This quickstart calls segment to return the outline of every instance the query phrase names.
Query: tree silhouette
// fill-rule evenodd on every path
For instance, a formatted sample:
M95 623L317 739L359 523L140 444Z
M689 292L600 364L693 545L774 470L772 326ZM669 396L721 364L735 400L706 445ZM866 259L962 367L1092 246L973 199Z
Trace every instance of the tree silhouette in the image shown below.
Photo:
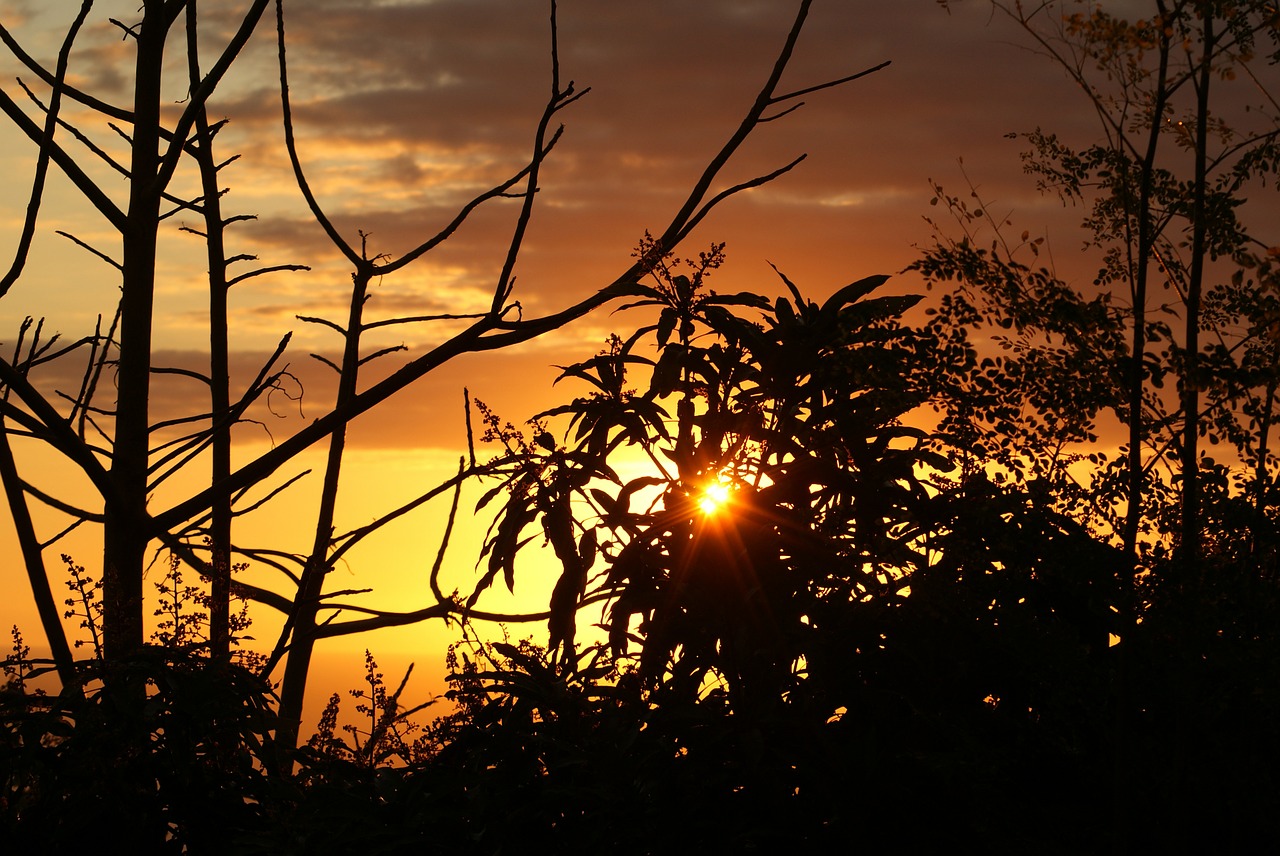
M537 417L532 443L506 433L507 505L488 545L490 577L516 574L515 559L541 528L564 570L552 600L547 662L516 658L489 674L488 704L535 704L558 668L572 687L579 663L626 665L630 645L642 698L633 714L649 728L647 708L717 719L723 736L754 722L760 739L786 743L790 727L830 750L828 719L888 736L893 761L875 769L882 786L967 806L946 815L953 838L985 842L983 823L1009 852L1023 852L1066 815L1085 819L1064 850L1087 853L1091 838L1124 853L1141 840L1172 848L1210 846L1226 824L1238 844L1268 835L1266 770L1277 744L1256 717L1276 703L1267 686L1278 665L1269 628L1275 607L1271 454L1273 268L1265 218L1243 218L1241 193L1273 182L1278 126L1271 101L1225 121L1231 78L1258 80L1278 59L1260 46L1274 37L1274 11L1266 4L1157 4L1151 19L1129 23L1095 7L1000 6L1065 67L1100 115L1103 141L1076 147L1043 129L1027 134L1026 168L1045 188L1085 207L1084 225L1102 263L1095 283L1079 289L1056 275L1040 240L993 211L975 187L965 199L935 187L935 199L958 223L911 266L942 292L918 327L900 327L895 316L913 303L860 302L881 279L858 282L818 307L789 286L795 302L711 292L704 280L718 266L719 246L681 270L676 259L654 258L655 282L635 295L659 315L562 375L592 384L592 393ZM573 609L591 613L600 599L611 644L575 651ZM726 755L701 757L745 794L768 790ZM794 751L771 775L782 783L823 768ZM635 447L654 472L623 481L615 464ZM1130 445L1113 458L1099 437L1112 419L1125 427ZM729 493L723 512L700 509L709 483ZM972 804L943 792L982 783ZM1016 790L1034 781L1054 809ZM1170 292L1162 308L1147 305L1159 287ZM571 419L562 448L554 417ZM1204 441L1227 448L1216 460L1203 451ZM998 820L985 802L1007 807Z
M980 464L998 461L1046 506L1067 512L1100 538L1115 541L1127 557L1115 563L1113 776L1114 848L1126 851L1142 815L1131 794L1151 787L1183 806L1172 828L1187 829L1189 730L1213 718L1202 706L1203 668L1230 670L1229 658L1218 663L1211 637L1237 638L1246 649L1261 642L1250 618L1219 612L1214 604L1260 595L1251 608L1269 609L1274 511L1266 498L1274 481L1272 452L1274 267L1270 218L1246 205L1246 194L1263 192L1275 181L1280 125L1267 81L1280 57L1274 7L1267 3L1151 2L1130 19L1097 3L993 3L992 8L1018 25L1036 51L1052 61L1075 83L1098 119L1098 139L1074 141L1042 127L1025 134L1024 168L1044 191L1082 208L1086 242L1101 258L1095 281L1078 290L1060 279L1025 230L1021 236L973 190L967 199L935 191L960 226L958 239L943 233L915 267L934 283L956 283L934 322L967 343L991 331L1001 350L962 362L950 412L957 426L987 421L1002 434L999 453L974 446ZM1098 422L1110 417L1126 427L1127 444L1116 459L1097 447ZM1168 725L1168 763L1157 756L1151 733ZM1150 660L1161 645L1169 657L1156 668ZM1152 667L1164 682L1159 691L1147 683Z
M501 480L481 501L505 503L487 543L488 581L520 575L520 558L544 539L562 567L550 604L548 649L495 644L456 668L454 694L462 709L446 722L446 746L421 776L444 775L468 755L494 778L462 778L497 801L547 789L516 820L476 817L500 842L522 833L547 850L597 839L635 853L670 847L791 848L822 853L856 839L876 853L981 843L1000 852L1023 852L1061 812L1083 812L1078 841L1099 833L1105 812L1086 785L1108 769L1097 726L1106 722L1111 589L1107 573L1119 553L1018 484L1001 486L964 464L968 451L947 434L911 425L938 397L937 368L952 347L934 329L901 322L920 296L878 295L887 277L859 279L818 304L783 277L789 295L775 300L711 289L724 249L716 244L689 262L657 254L644 242L652 273L628 306L640 326L611 339L604 352L564 369L561 380L588 384L588 392L533 419L527 436L483 409ZM615 803L676 822L683 833L624 842L608 838ZM1051 810L1016 785L1038 767L1051 773ZM574 792L574 765L609 796ZM572 816L581 827L545 828L547 817ZM710 811L725 822L712 831L693 817ZM608 752L622 738L635 759ZM607 635L578 631L586 616ZM666 801L648 794L669 787L679 796Z
M899 421L923 400L903 379L920 373L909 367L927 356L895 321L918 297L867 297L887 279L874 276L839 290L821 306L808 300L783 276L793 299L716 293L707 282L724 257L720 244L686 262L671 257L646 238L636 254L649 265L653 283L638 286L625 309L657 308L659 317L585 362L566 367L560 377L587 381L591 393L537 417L535 443L500 432L491 414L488 436L507 445L493 464L507 475L500 487L507 497L485 549L491 558L483 587L501 571L511 583L526 529L543 529L563 569L550 603L550 644L574 663L575 615L586 602L607 601L610 643L616 657L625 652L636 621L644 642L639 672L651 680L671 672L691 698L713 671L725 680L740 709L779 700L814 628L813 604L836 588L849 598L891 593L922 558L912 522L926 498L916 466L950 467L949 460L930 450L926 434ZM650 465L651 473L623 482L612 461L623 448L635 448ZM544 418L568 417L572 436L562 448ZM722 495L720 508L704 509L701 504L709 488Z
M115 23L135 57L128 109L71 85L79 33L96 12L86 1L69 25L54 68L42 66L1 26L0 39L37 80L24 107L0 90L0 107L35 146L32 194L1 293L22 282L54 169L120 241L65 236L120 281L119 310L68 345L31 319L0 366L0 474L52 660L35 659L16 629L0 702L0 835L20 849L70 849L106 832L134 851L309 852L451 848L464 852L825 852L1040 851L1247 849L1275 835L1280 604L1275 573L1275 261L1264 222L1249 222L1240 194L1275 179L1278 133L1273 101L1228 124L1229 84L1274 67L1275 12L1267 4L1157 1L1147 20L1126 22L1091 4L995 5L1066 69L1100 117L1101 138L1081 143L1033 130L1024 164L1041 186L1082 207L1088 240L1101 259L1096 283L1080 288L1056 275L1039 238L1017 231L976 189L954 196L935 183L937 240L913 266L936 296L894 294L886 276L863 277L816 301L778 270L780 298L719 288L725 245L690 254L680 246L721 201L786 174L801 158L734 185L723 170L759 125L791 113L803 97L871 72L786 91L778 88L811 6L804 1L751 106L666 224L645 236L617 274L580 301L537 317L520 304L515 275L566 109L585 93L561 76L556 4L550 4L548 92L525 160L395 257L336 227L294 135L284 2L250 1L213 56L196 0L145 0L136 23ZM325 413L252 460L233 465L232 429L288 381L288 334L245 385L232 376L228 294L261 276L299 271L236 254L233 237L253 219L224 209L227 167L210 112L250 37L274 9L283 152L312 218L352 271L346 318L300 317L340 337L340 353L314 355L338 380ZM347 533L335 532L350 427L456 357L525 343L609 304L621 329L598 353L561 368L564 398L520 429L466 393L467 448L455 475ZM424 726L368 653L355 723L342 728L335 696L311 741L300 741L301 706L318 640L436 618L461 618L464 637L449 653L452 707ZM370 296L447 243L476 210L505 204L515 209L486 305L473 314L380 316ZM424 602L373 610L328 583L331 569L392 522L436 500L449 507ZM210 333L207 367L161 365L155 346L158 236L177 211L204 248ZM244 541L241 516L276 512L294 480L281 470L317 443L327 448L306 551ZM492 513L473 592L444 593L439 574L468 482L485 487L475 511ZM554 557L555 581L544 613L503 616L483 609L489 587L527 577L537 548ZM102 567L65 555L70 612L60 617L44 557L74 530L101 529ZM69 497L16 453L38 443L64 458L93 485L93 500ZM430 329L435 343L376 380L364 368L390 356L372 330ZM247 614L240 598L279 612L284 630L257 659L237 650ZM171 419L149 402L159 374L206 387L209 401ZM480 639L479 620L547 621L545 642ZM234 578L245 562L279 571L283 591ZM163 75L185 68L186 101L162 110ZM175 475L198 468L204 482L175 500ZM32 682L52 668L62 681L58 695L42 695ZM82 622L90 647L70 645L62 619ZM65 395L48 378L69 364L78 384ZM63 528L39 532L38 504L62 516ZM1116 454L1105 447L1117 424L1129 443ZM149 559L167 572L146 589Z
M197 0L145 0L133 22L112 21L132 50L131 104L121 106L72 84L77 38L98 12L85 1L68 24L54 68L39 63L9 30L0 26L0 39L36 80L25 106L0 90L0 109L34 147L31 193L12 262L0 281L0 295L22 281L35 234L42 227L49 174L58 171L113 233L112 240L64 236L99 261L120 286L120 301L111 316L67 345L35 321L22 325L12 354L0 360L0 472L44 632L64 691L56 702L32 702L46 722L79 729L91 720L86 703L119 728L95 751L132 753L145 759L159 729L172 736L176 728L146 714L156 704L176 716L182 693L155 700L153 687L209 666L235 684L233 597L243 597L283 613L285 626L264 663L267 675L283 662L275 749L294 747L316 640L459 614L484 614L439 593L412 609L368 610L325 588L327 574L349 551L388 523L493 468L464 461L458 475L345 535L333 531L349 425L460 355L508 348L546 334L632 292L647 262L634 259L583 299L540 316L526 315L516 293L515 270L539 198L544 166L562 136L561 113L587 92L561 77L555 2L550 3L548 97L532 133L531 155L505 179L472 197L437 229L393 256L370 253L365 237L342 234L308 179L305 155L294 136L284 0L251 0L212 52ZM261 276L302 270L301 264L262 265L230 248L234 234L254 218L224 209L225 171L235 160L217 152L222 122L209 119L228 74L274 5L283 149L311 216L352 269L347 318L299 318L337 332L342 344L339 357L317 357L338 375L337 393L322 415L250 461L232 466L232 430L253 406L287 383L287 333L247 385L231 377L227 294ZM372 282L387 282L446 243L478 208L513 204L513 223L487 308L473 314L370 317L368 299ZM754 178L727 186L721 172L759 125L796 109L806 95L862 77L873 69L787 92L778 87L810 10L803 0L752 104L653 241L664 253L675 249L722 201L788 173L804 155ZM157 362L157 240L169 217L181 212L198 219L183 228L205 244L210 337L207 367L167 366ZM89 620L102 641L98 657L75 660L57 609L43 556L74 529L101 527L101 595ZM235 522L244 513L278 513L279 496L293 481L276 475L307 448L328 444L310 550L300 555L242 541ZM145 573L154 550L208 583L206 637L169 645L147 643ZM131 827L124 839L143 851L155 844L168 792L144 766L122 764L121 803L102 802L98 820ZM70 498L24 469L10 439L41 444L84 473L95 494L92 499ZM366 333L392 326L442 331L434 344L379 380L366 381L361 369L390 352L368 344ZM163 374L184 378L208 389L208 405L172 419L158 418L150 400L154 378ZM284 593L231 578L243 561L277 569L286 583ZM196 467L208 467L206 485L176 499L156 500L157 489ZM164 83L175 59L185 71L186 101L166 120ZM66 396L42 380L46 369L74 364L83 381ZM258 764L273 765L270 748L228 719L227 726ZM52 534L37 532L30 504L46 505L65 519L65 528ZM161 594L169 599L186 597L179 574ZM52 796L51 786L26 783L16 790ZM90 117L72 126L67 105ZM163 761L179 767L182 746ZM112 816L113 804L132 807Z

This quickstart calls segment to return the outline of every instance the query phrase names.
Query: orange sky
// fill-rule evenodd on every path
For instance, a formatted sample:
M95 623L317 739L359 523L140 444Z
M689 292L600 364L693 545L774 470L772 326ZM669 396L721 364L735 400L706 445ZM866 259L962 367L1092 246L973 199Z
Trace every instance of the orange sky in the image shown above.
M889 69L839 89L814 94L803 109L763 128L724 174L725 184L770 171L806 151L809 160L776 183L729 201L696 232L686 251L726 240L730 263L716 275L720 289L779 292L769 260L817 299L866 274L900 272L927 239L931 177L958 191L963 185L957 157L990 201L1011 212L1019 228L1049 229L1061 267L1078 254L1077 213L1038 196L1005 132L1044 127L1092 141L1092 117L1058 70L1016 45L1016 33L978 2L956 3L950 16L929 0L818 0L782 89L800 88L892 59ZM469 196L522 167L548 86L546 3L527 0L295 0L289 4L291 77L300 151L322 204L348 240L367 232L371 251L396 256L437 230ZM528 318L576 302L623 272L644 229L661 230L706 162L733 130L769 69L797 4L780 0L650 0L635 4L561 0L561 72L592 92L562 115L566 135L545 168L538 210L517 269L517 292ZM350 272L302 208L281 144L271 13L210 112L231 119L219 151L244 157L224 172L226 213L255 213L259 220L234 227L232 252L254 253L266 264L307 263L313 271L252 279L232 290L236 377L245 382L286 331L295 333L288 360L307 392L300 406L281 397L257 414L277 441L322 413L332 387L307 353L338 354L337 337L295 315L343 316ZM464 358L355 424L342 522L356 526L449 472L464 449L462 384L517 423L555 399L553 366L588 356L621 321L600 313L517 351ZM111 230L61 182L53 183L27 275L0 303L0 341L10 342L23 315L48 315L47 328L70 338L89 333L97 313L111 314L118 284L112 271L52 232L57 228L114 247ZM368 312L376 316L471 311L487 305L517 207L511 201L483 209L444 247L376 287ZM330 587L378 589L368 603L398 609L426 603L424 574L437 546L441 505L397 527L339 571ZM180 215L163 224L157 343L164 362L198 364L205 339L202 246L179 231ZM390 674L416 658L420 696L438 690L444 631L393 630L324 646L320 654L342 659L346 672L313 682L313 695L357 685L362 647L372 647ZM135 20L137 0L99 3L72 57L71 80L111 102L127 102L129 47L106 19ZM0 0L0 19L36 57L49 62L78 3ZM12 251L31 170L32 147L6 128L0 134L4 262ZM239 531L303 551L314 493L304 485L281 500L276 513ZM39 633L28 591L12 559L1 573L0 626L21 623L33 643ZM49 491L84 496L73 478L28 446L18 450L26 476ZM451 555L448 577L465 590L474 576L476 531L467 532ZM189 384L158 383L152 403L160 416L193 406ZM382 341L419 353L443 334L430 328L397 328ZM213 47L238 3L205 1L200 5ZM237 435L243 459L266 448L267 432L249 424ZM69 111L108 150L121 150L109 129ZM45 382L65 390L79 375L72 366L44 374ZM185 95L178 50L168 91L176 105ZM2 67L5 90L20 100L12 61ZM85 539L76 558L92 568L92 538ZM124 183L99 170L104 186L123 194ZM272 621L264 614L258 639L270 641ZM312 455L281 476L319 463ZM901 276L894 286L908 291L919 284Z

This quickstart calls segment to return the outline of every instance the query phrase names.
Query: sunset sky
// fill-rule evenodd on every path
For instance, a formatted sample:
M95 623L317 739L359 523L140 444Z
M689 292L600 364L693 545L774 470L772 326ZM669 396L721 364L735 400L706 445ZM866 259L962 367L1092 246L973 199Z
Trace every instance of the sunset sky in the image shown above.
M726 171L721 186L773 170L805 151L809 159L781 180L728 201L683 246L687 254L725 240L730 263L715 276L718 289L780 292L770 261L817 300L861 276L902 271L929 239L930 178L959 193L967 177L1020 228L1048 232L1060 269L1079 269L1079 213L1038 195L1006 133L1044 126L1080 143L1094 140L1094 118L1059 69L1025 49L1015 29L978 0L955 1L950 15L931 0L817 0L781 89L791 91L891 61L885 70L852 84L807 96L804 108L762 128ZM549 85L547 3L540 0L293 0L286 4L291 82L300 153L321 203L347 240L396 257L436 231L472 196L523 167ZM661 231L706 163L733 131L771 67L799 3L782 0L616 3L564 0L559 4L561 73L592 92L560 115L567 131L544 169L537 213L518 265L516 294L529 318L577 302L623 272L643 231ZM350 270L302 206L282 145L272 11L268 13L232 77L211 104L211 117L232 120L218 140L221 156L243 155L223 173L227 214L257 214L257 221L234 226L232 252L257 254L264 265L307 264L313 270L251 279L232 291L236 378L246 383L285 332L295 333L288 359L306 392L300 405L280 395L259 415L277 441L322 413L332 386L309 352L337 357L337 336L294 316L344 317ZM518 350L461 359L354 425L342 521L356 527L450 473L464 449L462 386L517 423L574 389L551 390L556 365L587 357L625 320L598 313ZM0 303L0 338L8 355L18 323L25 315L46 316L46 328L71 339L92 332L95 316L113 312L118 279L107 266L53 233L56 228L115 252L119 238L63 181L52 185L27 274ZM518 206L508 200L484 207L443 247L377 286L367 312L376 317L476 311L487 306ZM158 361L198 365L206 340L203 248L176 216L162 225ZM436 505L354 557L330 588L376 588L370 604L404 609L429 602L424 575L435 553L443 507ZM356 685L362 648L371 647L389 674L416 659L420 696L439 690L443 646L452 632L432 627L389 631L334 643L320 650L343 673L313 682L314 694ZM110 102L128 103L131 47L107 20L136 21L136 0L99 3L72 55L70 80ZM79 5L69 0L2 0L0 20L32 54L52 66L60 37ZM12 252L29 186L34 147L6 126L0 132L4 264ZM279 498L275 512L245 524L241 537L274 538L285 549L305 550L312 494L304 486ZM33 644L40 633L25 583L13 558L1 572L0 625L20 624ZM58 495L83 497L83 485L31 447L18 448L29 478ZM202 406L190 385L167 380L156 385L152 406L162 415ZM202 2L211 53L238 19L237 2ZM436 327L397 328L377 341L420 353L448 331ZM469 591L476 556L474 544L459 540L447 566L450 584ZM70 109L65 116L117 155L122 142L100 121ZM267 448L264 429L246 424L237 436L242 461ZM93 542L73 540L47 557L55 578L59 551L93 568ZM182 52L176 48L168 91L177 110L186 93ZM6 61L2 87L23 104L14 76L31 77ZM69 392L80 369L42 375ZM103 185L122 197L125 183L96 168ZM275 620L263 613L259 639L269 645ZM889 287L910 292L920 283L903 274ZM319 463L318 454L282 471L283 477ZM170 493L199 486L197 472Z

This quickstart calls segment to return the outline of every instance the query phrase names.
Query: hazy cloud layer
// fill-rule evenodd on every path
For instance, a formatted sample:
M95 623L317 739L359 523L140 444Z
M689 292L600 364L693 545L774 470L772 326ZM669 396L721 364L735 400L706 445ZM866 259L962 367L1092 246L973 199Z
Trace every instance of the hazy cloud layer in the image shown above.
M730 201L692 237L688 252L725 239L731 257L716 286L778 293L781 285L765 263L772 260L817 298L866 273L899 271L926 237L930 177L957 189L964 182L955 159L964 156L969 176L1029 228L1064 217L1056 202L1039 200L1017 165L1018 144L1003 134L1044 124L1089 137L1089 118L1054 67L1015 46L1016 35L980 2L957 3L949 16L932 1L817 2L781 89L802 88L892 60L890 68L847 86L806 96L804 108L762 128L726 169L720 186L761 174L808 152L808 161L780 181ZM470 198L518 171L528 160L535 125L550 88L548 4L526 0L296 0L286 3L291 90L300 155L321 204L347 242L376 254L401 255L444 227ZM549 312L579 300L623 272L642 230L661 230L701 170L736 127L774 61L797 3L653 0L640 4L563 0L559 3L561 75L593 91L557 117L567 129L543 172L536 215L519 260L517 296L529 313ZM233 340L246 373L286 331L294 331L292 361L314 403L324 399L327 383L307 353L337 351L333 333L297 320L299 314L343 320L349 297L349 268L302 205L282 143L273 14L269 12L226 88L210 106L215 116L232 120L218 145L244 157L225 172L227 212L258 215L232 230L233 251L257 254L261 265L308 264L312 271L254 278L233 289ZM446 244L402 273L378 282L368 309L372 317L474 312L488 304L519 205L500 199L477 212ZM58 244L40 245L56 263L15 290L13 312L43 303L56 287L63 320L87 328L95 314L110 316L115 283L100 264L85 277L83 259ZM185 352L204 339L201 270L178 216L162 235L164 321L157 329L158 345ZM372 433L356 432L357 443L432 445L448 428L435 396L456 400L461 376L406 394ZM86 29L72 61L73 78L118 103L125 100L129 52L117 28L99 21ZM627 322L604 314L536 346L539 366L570 362L593 351L605 331ZM7 3L6 15L30 11L23 37L37 56L50 63L70 11ZM207 67L240 21L231 6L202 4L202 63ZM394 327L374 337L371 347L405 343L408 358L437 343L448 327ZM465 370L505 383L531 361L517 354L475 357ZM154 399L159 413L193 404L184 385L161 384ZM166 85L172 116L184 107L184 71L177 54ZM47 218L90 231L95 217L55 206ZM120 1L102 7L124 22L137 19L136 3ZM119 140L100 124L85 128L118 148ZM528 381L513 398L536 410ZM124 185L108 176L103 185L116 194Z

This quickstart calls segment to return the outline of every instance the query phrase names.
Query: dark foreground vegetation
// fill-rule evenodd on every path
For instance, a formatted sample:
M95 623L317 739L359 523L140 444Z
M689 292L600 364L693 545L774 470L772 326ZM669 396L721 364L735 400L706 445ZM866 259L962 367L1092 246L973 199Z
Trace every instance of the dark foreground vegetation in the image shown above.
M492 499L505 502L488 542L488 578L514 575L520 544L538 527L564 568L551 603L551 646L467 639L450 651L450 713L411 709L373 662L345 729L336 695L314 738L293 752L277 742L276 699L253 662L212 662L195 641L205 620L191 596L171 610L164 640L123 665L149 688L142 721L124 718L107 692L42 696L24 691L22 650L11 657L3 710L4 838L19 849L72 849L100 835L132 836L140 849L251 853L509 853L832 852L855 844L867 852L1100 852L1121 835L1160 853L1241 850L1277 834L1280 748L1280 618L1273 523L1206 469L1204 553L1193 566L1154 548L1136 582L1132 616L1117 610L1125 553L1062 509L1078 486L1061 470L1007 478L957 451L953 436L902 421L922 404L991 393L980 359L943 315L914 329L896 320L917 298L873 295L881 276L844 288L825 303L716 294L705 283L721 254L715 247L681 274L661 261L636 302L658 304L657 320L565 372L594 389L532 424L529 438L480 406L486 439L499 444ZM651 455L655 475L621 483L609 460L628 447ZM708 477L729 489L716 509L698 505ZM1151 527L1177 514L1152 502ZM583 643L582 618L600 625ZM999 446L998 433L970 441Z
M814 300L780 273L777 298L717 290L722 244L681 260L675 251L718 202L782 175L799 161L715 193L718 172L759 123L788 114L801 97L857 77L784 92L777 87L810 6L805 2L759 97L666 228L644 238L618 278L563 311L533 318L513 299L515 262L537 197L539 169L560 137L551 120L581 94L560 80L552 5L552 86L527 166L470 201L439 233L394 259L347 243L306 182L289 111L283 3L275 4L286 151L310 211L354 271L345 324L309 318L342 336L341 356L319 358L341 378L332 409L256 460L231 470L231 428L282 380L287 337L254 380L231 395L226 294L232 284L294 264L227 273L251 258L226 251L225 228L250 218L221 213L220 161L204 106L270 4L254 0L217 60L201 72L194 0L145 0L140 24L118 25L137 46L135 113L67 86L66 65L89 2L69 30L55 73L6 43L50 92L32 120L4 94L0 105L39 150L32 202L5 289L19 281L52 163L120 235L120 248L90 249L120 278L118 319L63 347L30 321L0 368L0 474L50 656L33 658L16 628L0 701L0 842L12 852L369 853L1143 853L1256 852L1280 839L1280 586L1273 426L1280 375L1280 253L1272 219L1253 217L1246 194L1274 191L1280 147L1274 99L1243 113L1233 81L1261 82L1278 62L1274 4L1156 0L1146 19L1122 21L1092 3L994 4L1075 80L1100 118L1099 141L1078 145L1039 129L1025 135L1024 164L1044 189L1079 207L1097 276L1083 288L1057 277L1044 241L992 211L976 188L954 196L935 184L938 236L911 268L933 294L905 297L876 275ZM346 535L333 528L347 424L457 355L525 342L608 304L622 333L562 373L563 402L520 427L468 397L468 448L455 478ZM359 540L430 501L448 502L449 532L469 483L493 518L470 595L441 591L439 546L426 607L376 610L325 589L327 574ZM461 621L446 704L416 707L373 661L351 711L335 696L310 740L300 716L314 644L323 639L432 618ZM472 314L368 320L369 289L443 243L475 207L505 199L519 208L490 306ZM149 340L162 203L201 216L208 251L211 343L208 372L158 365ZM328 445L312 549L300 554L240 543L232 523L289 487L272 474L314 442ZM126 176L128 205L117 205L61 146L61 98L130 126L125 158L89 149ZM535 641L493 640L483 591L528 575L538 548L558 575ZM443 324L443 343L373 384L359 378L362 365L392 352L361 336L391 324ZM39 442L81 469L101 500L101 514L22 473L12 446ZM43 556L79 525L102 527L101 574L64 557L71 595L60 617ZM173 422L148 411L152 376L194 377L211 391L209 407ZM186 27L187 99L172 129L158 122L166 36ZM244 654L245 600L282 613L284 629L270 651ZM209 465L209 486L160 510L152 490L179 468ZM85 371L77 396L41 384L48 364L76 358ZM28 504L44 503L69 519L64 531L38 536ZM180 165L200 179L201 196L185 200L165 189ZM144 592L149 556L168 562L165 579ZM280 573L271 586L231 578L266 567ZM35 681L53 673L61 690L42 694Z

